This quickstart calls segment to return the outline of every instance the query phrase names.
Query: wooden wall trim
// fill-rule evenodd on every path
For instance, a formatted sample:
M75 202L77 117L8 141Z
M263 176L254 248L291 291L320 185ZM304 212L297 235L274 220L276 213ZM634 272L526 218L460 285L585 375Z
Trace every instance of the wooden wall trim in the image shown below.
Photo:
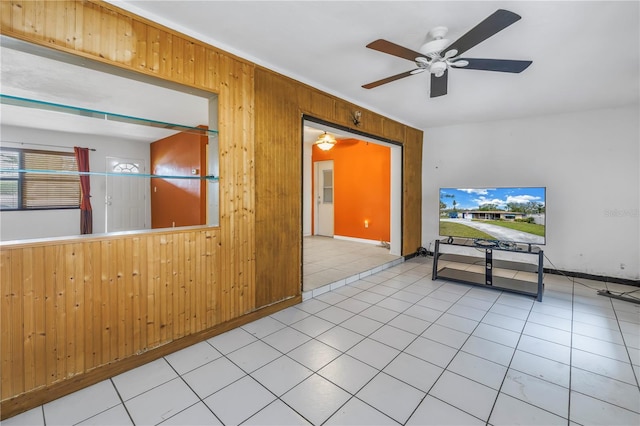
M128 231L105 234L91 234L63 237L50 237L39 239L11 240L13 241L0 242L0 249L10 249L34 247L56 246L60 244L82 242L87 243L91 242L118 239L126 236L131 237L142 236L150 234L175 235L185 232L202 231L219 231L219 226L205 226L200 225L178 228L153 229Z

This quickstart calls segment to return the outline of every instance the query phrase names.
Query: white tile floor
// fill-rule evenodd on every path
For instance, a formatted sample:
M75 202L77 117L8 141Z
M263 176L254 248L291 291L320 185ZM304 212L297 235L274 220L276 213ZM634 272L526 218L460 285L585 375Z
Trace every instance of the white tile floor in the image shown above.
M605 288L605 283L580 280L594 290L560 276L548 275L542 304L524 296L430 279L431 262L419 257L341 287L274 314L9 419L3 425L92 425L156 424L187 425L205 424L288 425L400 425L508 425L523 424L554 425L640 425L640 305L598 296L595 289ZM638 288L609 284L609 290L626 291Z
M303 291L308 292L326 285L345 280L352 277L359 277L359 275L395 261L403 261L400 256L391 255L388 249L378 245L320 236L309 236L303 238Z

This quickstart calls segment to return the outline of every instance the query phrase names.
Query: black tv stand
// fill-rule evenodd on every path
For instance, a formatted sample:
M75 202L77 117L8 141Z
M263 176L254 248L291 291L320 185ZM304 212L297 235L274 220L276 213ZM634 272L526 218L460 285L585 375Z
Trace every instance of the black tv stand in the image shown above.
M440 278L453 281L472 284L535 297L538 301L542 301L543 289L543 250L530 244L514 244L504 245L497 242L491 244L487 241L483 242L467 239L449 239L436 240L433 263L432 280ZM494 251L501 253L517 253L516 257L521 255L536 256L535 263L498 259L494 259ZM463 254L442 252L443 247L446 252L448 247L457 248L453 251L465 252Z

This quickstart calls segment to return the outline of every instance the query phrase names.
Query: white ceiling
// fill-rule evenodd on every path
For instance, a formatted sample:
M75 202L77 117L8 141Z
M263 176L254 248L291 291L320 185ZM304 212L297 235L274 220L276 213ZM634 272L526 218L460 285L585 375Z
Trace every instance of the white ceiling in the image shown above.
M640 11L638 1L278 1L150 1L126 0L112 3L252 61L380 113L421 129L458 123L486 121L637 104L639 100ZM499 8L510 10L522 16L521 20L465 53L464 57L532 60L533 64L521 74L515 74L457 69L450 71L448 96L429 98L429 77L426 72L368 90L360 85L415 68L411 62L365 48L369 42L382 38L414 50L419 48L431 28L442 25L449 28L448 38L454 41Z

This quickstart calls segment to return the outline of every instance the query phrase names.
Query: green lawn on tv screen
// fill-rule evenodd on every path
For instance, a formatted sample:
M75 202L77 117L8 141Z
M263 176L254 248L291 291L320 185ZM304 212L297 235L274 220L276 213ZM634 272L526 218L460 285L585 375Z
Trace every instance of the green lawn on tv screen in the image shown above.
M485 239L496 239L493 236L471 227L458 223L447 222L441 221L440 223L439 234L442 236L454 236L462 238L469 238L476 239L474 238Z

